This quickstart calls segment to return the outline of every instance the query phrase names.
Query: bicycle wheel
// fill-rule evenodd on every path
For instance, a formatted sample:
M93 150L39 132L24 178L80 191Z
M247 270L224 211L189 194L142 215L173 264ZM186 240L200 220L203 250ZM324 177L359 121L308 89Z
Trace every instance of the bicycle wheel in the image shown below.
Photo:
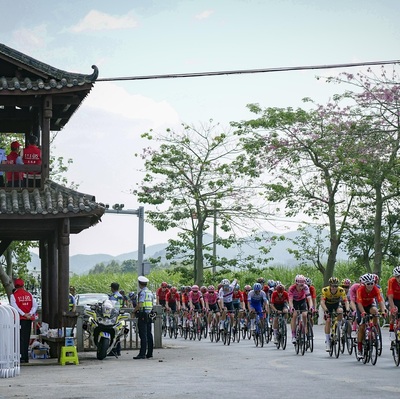
M239 343L241 338L241 327L240 320L237 320L236 325L236 329L235 333L236 337L236 342Z
M313 342L314 337L312 324L309 320L308 322L308 326L307 339L307 348L305 348L310 350L310 352L313 352L314 346L314 340Z
M264 328L264 340L267 345L269 343L271 338L270 333L270 328L269 324L268 319L267 317L264 321L265 321Z
M230 318L227 319L226 336L226 344L229 345L230 345L232 336L232 327Z
M396 337L396 341L393 342L393 345L391 349L392 350L392 354L395 365L398 367L400 363L400 342Z
M163 312L162 323L162 333L165 338L167 334L166 320L166 316Z
M252 337L251 325L251 321L249 319L246 326L247 338L250 340Z
M283 319L282 319L280 331L280 344L282 348L282 350L285 350L287 345L287 328L286 321Z
M346 339L347 321L343 319L341 327L340 341L340 350L341 354L343 354L346 346Z
M178 333L178 327L176 318L174 318L173 321L173 325L174 339L177 339Z
M260 347L264 347L265 337L266 337L266 333L265 330L264 332L262 327L260 324L260 328L259 341Z
M296 328L296 340L294 344L295 352L297 354L299 354L300 348L300 339L301 333L298 325Z
M206 317L204 316L202 319L202 327L203 337L206 339L208 335L208 321Z
M191 340L195 339L193 326L189 326L189 333L188 331L189 339Z
M247 336L247 322L245 319L241 328L241 333L242 339L245 339Z
M370 360L373 365L375 365L377 361L379 349L378 336L377 328L373 327L371 329L369 342L369 346Z
M300 331L300 352L302 356L304 356L306 349L306 337L304 328L302 327Z
M203 333L202 328L202 326L200 318L198 316L195 327L197 338L200 341L202 338Z
M341 352L341 329L339 323L336 323L336 325L334 337L334 341L335 345L334 344L335 353L335 357L338 358Z
M368 361L369 363L369 341L365 341L364 339L363 344L363 358L362 360L365 365Z
M188 331L189 327L186 326L182 328L183 330L183 336L185 340L188 338Z
M376 330L377 330L378 349L378 356L381 356L382 352L382 336L381 329L378 323ZM382 318L381 318L379 319L384 319Z
M253 336L254 342L257 348L259 344L259 336L258 327L256 326L255 330L253 332Z
M354 346L353 339L351 336L351 329L349 334L349 332L348 328L345 332L345 338L346 348L349 355L352 355L353 350Z

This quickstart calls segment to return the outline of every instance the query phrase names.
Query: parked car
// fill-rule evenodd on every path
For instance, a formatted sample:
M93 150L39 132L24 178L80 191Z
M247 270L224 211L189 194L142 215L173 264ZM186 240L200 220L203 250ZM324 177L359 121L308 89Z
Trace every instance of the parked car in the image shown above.
M110 297L107 294L103 293L84 293L82 294L77 294L76 297L76 302L77 306L83 306L86 308L84 309L89 309L91 305L95 304L99 302L102 302Z

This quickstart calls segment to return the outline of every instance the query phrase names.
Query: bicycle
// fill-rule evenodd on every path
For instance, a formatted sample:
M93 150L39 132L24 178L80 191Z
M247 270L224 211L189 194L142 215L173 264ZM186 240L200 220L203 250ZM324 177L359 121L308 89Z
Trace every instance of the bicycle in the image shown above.
M344 349L346 348L349 355L352 355L354 344L353 345L354 338L351 337L352 326L352 322L349 318L348 316L347 316L343 318L343 319L341 327L341 351L342 355L344 353Z
M374 366L376 364L378 356L378 334L376 326L373 322L373 317L377 317L374 315L368 314L364 316L363 321L365 325L365 329L364 336L362 342L362 351L363 357L359 358L356 351L357 360L361 361L365 364L370 361Z
M221 338L223 341L224 345L230 345L232 334L232 324L230 314L230 312L226 312L226 317L224 321L223 322L223 330L219 333L221 333Z
M214 342L218 342L220 339L219 322L217 319L217 312L213 311L212 319L211 321L209 333L209 337L211 342L216 341Z
M168 320L169 324L168 329L169 336L170 338L174 337L176 339L178 335L177 317L176 314L170 314L169 312L168 316Z
M391 349L394 362L397 367L399 366L400 362L400 320L399 313L397 313L395 317L394 324L395 339L391 344Z
M331 319L330 336L330 345L329 354L331 358L335 352L335 357L338 358L340 354L341 350L340 351L341 345L341 326L339 322L337 316L339 315L334 311L332 311L330 315Z
M238 343L240 342L241 334L241 325L239 317L239 309L235 309L233 326L232 329L232 342L236 342Z
M297 312L295 336L295 344L294 342L295 353L297 354L301 353L302 357L304 355L306 347L305 326L304 328L302 317L302 312L298 310Z
M276 345L277 349L283 348L281 349L284 350L286 349L287 341L287 326L285 316L282 312L279 313L274 316L278 318L277 339L277 343Z
M260 348L264 346L264 337L265 333L264 328L264 322L265 320L259 315L262 315L266 312L257 312L255 320L255 328L253 331L253 339L257 348L260 344Z

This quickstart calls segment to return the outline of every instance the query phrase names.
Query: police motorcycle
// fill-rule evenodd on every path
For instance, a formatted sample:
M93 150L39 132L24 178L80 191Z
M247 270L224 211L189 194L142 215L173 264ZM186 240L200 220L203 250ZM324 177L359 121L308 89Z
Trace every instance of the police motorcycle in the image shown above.
M89 334L90 343L97 348L97 359L102 360L108 355L114 355L118 358L116 350L122 336L128 334L129 329L125 327L124 321L129 318L129 314L121 310L120 309L120 304L116 301L108 299L90 306L90 309L86 309L85 312L87 319L83 327Z

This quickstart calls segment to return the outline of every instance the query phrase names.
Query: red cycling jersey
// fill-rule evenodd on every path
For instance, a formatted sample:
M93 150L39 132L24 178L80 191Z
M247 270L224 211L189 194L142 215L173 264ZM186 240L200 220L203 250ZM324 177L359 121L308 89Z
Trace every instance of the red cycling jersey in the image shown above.
M172 294L171 292L168 292L165 297L167 302L170 303L175 303L180 301L180 298L179 293Z
M400 285L398 281L397 281L395 277L391 277L388 281L388 284L387 295L393 295L393 299L396 300L400 300Z
M357 291L357 293L356 302L361 304L364 307L372 305L374 301L376 298L378 303L383 301L379 288L375 285L373 286L372 291L368 292L365 285L361 284Z
M169 291L169 289L168 288L162 289L164 288L159 287L156 292L156 295L159 299L160 300L164 301L166 298L166 296Z
M271 297L271 303L275 305L276 304L280 305L281 304L288 303L289 299L289 295L288 295L287 291L283 291L283 293L279 294L278 292L274 290Z

